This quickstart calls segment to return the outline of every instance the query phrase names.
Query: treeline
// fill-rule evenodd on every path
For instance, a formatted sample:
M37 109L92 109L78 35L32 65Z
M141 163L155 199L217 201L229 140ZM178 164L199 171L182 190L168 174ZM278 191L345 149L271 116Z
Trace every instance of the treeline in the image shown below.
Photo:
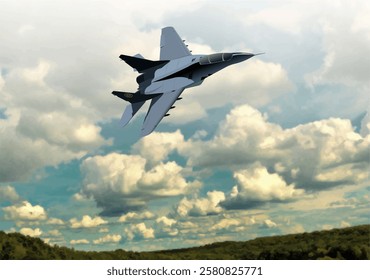
M92 252L78 251L70 248L62 247L56 245L50 246L38 238L34 238L17 233L12 233L6 234L0 230L0 259L31 259L35 260L44 259L60 259L75 260L79 259L96 260L108 260L117 259L124 260L173 259L177 260L186 259L229 259L278 260L306 260L329 259L368 260L370 256L370 225L363 225L341 229L335 229L328 231L320 231L309 233L285 235L286 236L265 237L243 242L221 242L193 248L150 252L136 252L126 251L119 249L114 251Z

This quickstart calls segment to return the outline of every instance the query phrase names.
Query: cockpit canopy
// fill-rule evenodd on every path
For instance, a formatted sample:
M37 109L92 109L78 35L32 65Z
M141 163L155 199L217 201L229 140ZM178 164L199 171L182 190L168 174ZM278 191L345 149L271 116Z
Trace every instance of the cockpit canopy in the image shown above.
M218 53L214 54L208 55L201 57L199 61L200 65L204 65L217 63L231 60L232 56L233 58L233 53Z

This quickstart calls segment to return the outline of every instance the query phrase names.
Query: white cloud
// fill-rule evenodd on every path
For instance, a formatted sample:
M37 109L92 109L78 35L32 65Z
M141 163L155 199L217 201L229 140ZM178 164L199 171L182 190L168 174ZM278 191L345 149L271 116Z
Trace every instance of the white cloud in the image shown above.
M252 216L247 216L242 212L235 212L231 214L223 214L217 217L218 219L213 222L210 227L210 231L216 233L214 234L221 235L229 232L236 232L245 231L256 223L256 217ZM260 217L257 218L260 219Z
M168 112L171 116L162 120L163 123L182 124L190 123L190 122L206 118L207 117L206 106L197 100L197 96L189 98L186 91L189 91L191 95L191 90L186 90L182 96L184 98L180 101L177 101L175 105L176 108ZM191 108L191 113L189 113L189 108Z
M178 145L180 143L184 142L184 137L179 130L174 131L176 132L170 133L162 133L154 132L148 136L143 138L138 142L134 146L134 150L141 154L142 157L148 160L152 163L156 163L165 160L171 152L173 152Z
M72 245L87 244L91 243L86 239L79 239L77 240L71 240L70 243Z
M205 138L208 134L206 130L198 130L198 132L197 130L191 138L195 140L197 140Z
M191 139L179 144L178 152L188 158L188 165L199 167L208 167L222 166L237 171L250 168L243 168L258 163L265 169L264 174L275 182L280 181L279 191L284 190L283 193L270 194L270 198L296 197L300 191L293 189L293 185L301 189L310 190L317 190L345 183L356 183L366 180L366 173L368 169L368 160L366 155L370 145L370 138L362 136L355 132L349 120L334 118L304 124L288 129L284 129L278 125L270 122L258 111L247 105L235 107L220 125L216 135L208 141L195 140ZM239 175L235 178L240 182L243 176ZM284 181L286 185L283 189Z
M47 234L51 236L56 236L54 237L61 236L62 235L60 231L58 230L49 230Z
M200 186L200 183L196 182L194 184L188 183L181 173L183 168L173 161L165 163L161 163L145 173L139 181L139 185L145 188L152 189L151 193L155 196L161 197L165 197L176 196L182 194L189 193L191 188L198 187Z
M120 222L124 222L122 223L129 222L135 220L145 220L154 218L155 216L152 212L148 211L144 211L139 213L133 212L129 212L121 216L118 220Z
M225 200L225 194L220 191L211 191L207 193L207 198L197 198L191 199L183 198L180 202L177 208L177 213L181 216L200 216L216 214L222 212L222 207L219 206L219 203Z
M122 236L118 234L115 234L111 235L107 235L98 239L93 241L94 244L111 243L118 243L122 238Z
M4 207L3 210L5 214L5 218L9 220L30 221L35 221L46 220L47 218L47 214L43 207L39 205L37 205L33 206L32 204L27 201L24 201L20 203L12 206Z
M283 201L292 199L304 195L304 190L295 189L294 184L288 185L281 176L276 173L270 174L265 167L259 166L255 166L254 168L236 171L234 174L237 184L232 190L231 194L224 204L226 206L228 205L232 207L242 207L240 208L248 207L248 203L252 203L266 201ZM245 204L244 206L240 204Z
M0 202L7 201L13 202L17 202L20 198L16 191L15 191L14 187L10 186L0 186Z
M132 224L130 228L126 228L124 231L128 240L139 239L151 239L155 238L154 231L154 229L145 225L145 223L140 223L138 224Z
M329 182L344 181L348 178L352 178L354 182L360 182L368 178L368 171L364 170L357 170L356 165L356 164L351 163L349 164L337 167L329 168L319 173L315 176L315 178L319 183L320 181Z
M84 215L80 221L75 218L70 219L71 228L90 228L97 227L104 224L105 224L109 223L100 217L98 216L97 216L93 218L88 215Z
M173 219L171 219L165 216L163 216L158 218L157 217L156 222L160 224L161 223L166 226L171 226L177 223L177 221Z
M42 235L42 231L38 228L34 229L30 228L22 228L20 231L21 234L30 236L31 237L38 237Z
M177 221L174 219L169 218L165 216L163 216L156 219L155 228L155 234L156 238L174 237L178 235L179 231L177 227Z
M263 221L262 226L265 227L269 228L273 228L277 227L277 224L271 220L269 219L267 219Z
M228 218L226 219L227 218L220 220L218 223L211 227L210 231L217 231L222 229L226 229L230 227L234 227L239 226L241 225L241 221L237 219Z
M356 184L367 180L368 161L366 157L366 152L370 146L370 138L362 136L356 133L349 120L332 118L300 125L289 129L284 129L278 125L268 121L267 116L262 114L257 110L247 105L242 105L231 110L219 127L214 137L208 140L193 138L185 140L181 132L169 133L154 133L153 141L149 139L136 145L136 151L146 155L154 162L165 159L172 153L176 152L188 159L187 164L192 168L206 168L223 167L233 171L236 184L225 201L220 200L212 202L209 198L193 199L184 198L179 204L177 211L179 215L204 215L221 212L223 207L234 209L239 208L249 208L268 201L290 201L294 199L301 198L306 194L347 184ZM155 184L153 177L160 181L167 175L162 162L145 176L144 182ZM150 154L150 146L155 142L155 150L159 153L156 158ZM173 170L179 169L177 165L173 165Z
M46 61L40 61L37 67L35 68L26 68L21 71L21 75L29 82L38 84L39 85L44 85L44 79L47 75L51 67L51 66L50 62Z
M63 220L56 218L50 218L47 220L47 224L54 225L63 225L65 224Z
M7 110L7 118L0 120L3 130L1 136L0 149L6 153L0 160L0 181L11 181L28 178L34 171L48 165L53 165L79 158L103 145L109 145L112 141L105 140L100 134L101 128L95 124L92 109L82 107L82 100L61 90L60 88L56 89L45 83L45 78L51 70L47 62L43 61L33 68L21 69L13 69L7 76L5 85L0 96L0 101ZM15 151L22 151L21 153Z
M112 153L104 156L96 156L88 158L82 163L81 168L84 178L82 191L85 196L92 197L96 200L98 206L103 208L103 214L114 216L126 212L143 209L150 200L190 193L193 190L200 187L199 181L188 182L182 175L182 167L173 162L159 163L148 170L146 168L146 159L138 155L129 155Z
M179 222L178 224L180 229L184 229L186 230L196 228L199 226L195 223L190 221L185 221L183 222Z

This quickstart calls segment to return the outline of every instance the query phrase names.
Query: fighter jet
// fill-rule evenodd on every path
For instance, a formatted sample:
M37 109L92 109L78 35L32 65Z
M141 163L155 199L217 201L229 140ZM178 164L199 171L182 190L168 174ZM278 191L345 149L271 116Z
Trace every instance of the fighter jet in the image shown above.
M180 96L184 89L196 86L201 85L206 78L228 66L244 61L256 55L255 54L242 52L222 53L218 53L207 55L192 55L187 46L177 33L173 27L166 27L162 29L160 44L160 60L156 61L149 60L138 54L134 56L120 55L119 57L129 65L136 71L140 73L136 80L138 84L138 89L135 93L129 92L113 91L112 94L130 103L126 108L123 114L120 122L122 126L127 125L132 118L139 110L147 100L150 100L150 105L147 113L145 117L141 132L141 137L148 135L154 130L163 118L169 116L168 110L175 108L174 103L182 98Z

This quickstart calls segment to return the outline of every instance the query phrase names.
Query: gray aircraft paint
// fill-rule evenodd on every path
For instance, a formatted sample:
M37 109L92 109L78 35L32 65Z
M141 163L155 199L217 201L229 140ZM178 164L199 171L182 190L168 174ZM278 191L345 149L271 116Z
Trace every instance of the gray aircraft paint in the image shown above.
M136 80L138 84L138 91L134 93L127 92L113 91L112 94L131 103L126 108L123 114L120 123L124 127L140 109L146 100L151 100L151 104L147 113L142 127L141 136L143 137L151 133L157 126L164 117L169 115L168 111L174 108L173 104L181 98L179 97L184 89L200 85L206 78L228 66L244 61L254 56L255 54L241 52L225 53L219 53L207 55L192 55L173 27L167 27L162 29L160 45L160 61L153 61L145 59L139 54L134 56L120 55L120 58L140 73Z

